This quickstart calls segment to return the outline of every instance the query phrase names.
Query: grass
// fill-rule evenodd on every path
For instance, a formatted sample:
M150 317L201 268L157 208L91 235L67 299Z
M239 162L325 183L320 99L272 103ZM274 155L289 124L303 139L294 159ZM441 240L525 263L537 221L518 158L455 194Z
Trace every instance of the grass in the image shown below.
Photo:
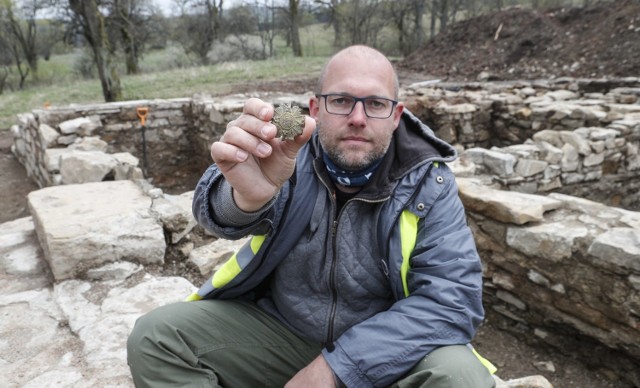
M129 76L121 76L124 100L151 99L162 99L180 97L189 97L196 93L221 94L232 93L234 84L249 83L253 80L271 80L306 77L318 74L326 59L322 57L306 57L300 58L285 57L259 61L248 61L224 63L213 65L168 70ZM73 80L72 74L59 73L62 81L54 84L31 86L27 89L0 95L0 128L7 128L14 124L16 115L49 105L54 106L63 106L75 103L104 103L99 79L86 80L81 78Z
M142 74L134 75L124 75L124 70L120 71L124 100L153 99L163 99L192 96L196 93L216 95L233 93L234 85L250 83L254 80L267 80L292 79L319 75L318 74L327 57L332 54L333 31L321 25L312 25L301 28L301 39L303 46L304 57L300 58L293 57L290 49L280 37L274 41L275 57L262 61L248 61L226 62L208 66L191 66L179 47L170 45L164 50L146 52L140 63ZM47 106L64 106L72 104L104 103L99 78L87 79L78 74L77 64L82 55L81 50L70 53L52 56L49 61L39 60L38 80L28 77L25 89L16 91L5 90L0 96L0 129L5 129L16 123L16 115Z

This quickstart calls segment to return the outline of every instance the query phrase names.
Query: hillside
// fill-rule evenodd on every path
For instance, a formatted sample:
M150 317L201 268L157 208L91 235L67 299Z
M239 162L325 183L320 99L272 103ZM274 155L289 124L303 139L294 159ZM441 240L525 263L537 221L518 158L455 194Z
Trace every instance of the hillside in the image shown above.
M399 69L417 72L450 81L475 81L482 71L485 79L501 80L555 78L565 76L581 78L588 78L640 76L640 0L623 0L609 3L602 3L586 8L559 8L540 11L522 8L509 8L497 13L487 14L450 25L447 29L399 63Z

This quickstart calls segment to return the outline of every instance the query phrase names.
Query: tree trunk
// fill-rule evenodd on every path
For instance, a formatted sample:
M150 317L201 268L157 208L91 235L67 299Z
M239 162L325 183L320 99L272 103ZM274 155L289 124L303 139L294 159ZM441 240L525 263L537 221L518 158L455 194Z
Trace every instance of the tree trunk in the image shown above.
M122 91L119 76L112 60L109 48L110 44L106 30L104 17L99 11L95 0L69 0L69 6L80 19L83 27L83 34L88 42L91 46L94 56L95 63L98 71L105 101L108 102L118 101L122 99Z
M300 0L289 0L289 14L291 19L290 28L291 44L294 57L302 57L303 54L300 40L299 27L300 20L299 9Z
M26 31L23 30L20 24L20 20L16 19L14 15L11 3L6 6L7 15L10 29L12 34L19 45L22 53L32 73L33 77L37 79L38 65L36 43L36 34L35 13L26 21L27 25Z
M437 12L438 4L438 0L432 0L430 23L430 36L431 38L435 37L436 33Z
M134 33L134 27L131 21L131 13L127 3L123 4L118 0L115 0L115 10L117 13L117 17L119 20L120 31L123 43L123 48L125 52L125 62L127 74L136 74L139 72L137 42Z
M417 0L414 4L414 21L415 25L414 36L414 48L420 48L424 43L425 34L423 22L423 18L425 10L425 0Z

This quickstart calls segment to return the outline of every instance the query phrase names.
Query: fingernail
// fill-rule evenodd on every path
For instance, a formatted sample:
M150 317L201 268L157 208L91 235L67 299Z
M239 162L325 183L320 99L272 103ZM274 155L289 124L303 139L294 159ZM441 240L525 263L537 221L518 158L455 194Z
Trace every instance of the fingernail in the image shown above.
M270 124L266 124L268 125L263 126L261 130L261 133L263 137L269 137L272 133L274 126Z
M263 155L267 155L271 151L271 147L268 145L264 143L262 143L257 146L257 150L259 154Z
M248 155L248 153L247 152L243 150L238 150L236 154L237 158L239 161L243 161L247 159Z
M266 115L267 117L268 111L268 107L267 109L266 107L262 109L259 114L261 119L265 119Z

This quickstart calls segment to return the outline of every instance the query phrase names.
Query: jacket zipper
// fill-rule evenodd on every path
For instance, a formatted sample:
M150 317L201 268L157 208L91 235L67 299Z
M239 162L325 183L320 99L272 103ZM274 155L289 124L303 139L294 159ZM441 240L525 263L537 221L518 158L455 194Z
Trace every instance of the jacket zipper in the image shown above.
M376 203L383 202L389 198L389 196L375 200L370 200L359 198L348 200L343 206L339 214L335 215L336 201L335 194L329 186L318 172L314 163L314 168L320 180L330 194L331 198L332 207L331 211L334 215L330 234L331 238L332 256L329 277L329 284L332 302L331 304L327 332L324 345L329 352L333 352L335 350L334 339L334 332L335 318L338 300L338 291L336 285L337 249L337 232L339 220L342 213L350 201L360 201L368 203Z

